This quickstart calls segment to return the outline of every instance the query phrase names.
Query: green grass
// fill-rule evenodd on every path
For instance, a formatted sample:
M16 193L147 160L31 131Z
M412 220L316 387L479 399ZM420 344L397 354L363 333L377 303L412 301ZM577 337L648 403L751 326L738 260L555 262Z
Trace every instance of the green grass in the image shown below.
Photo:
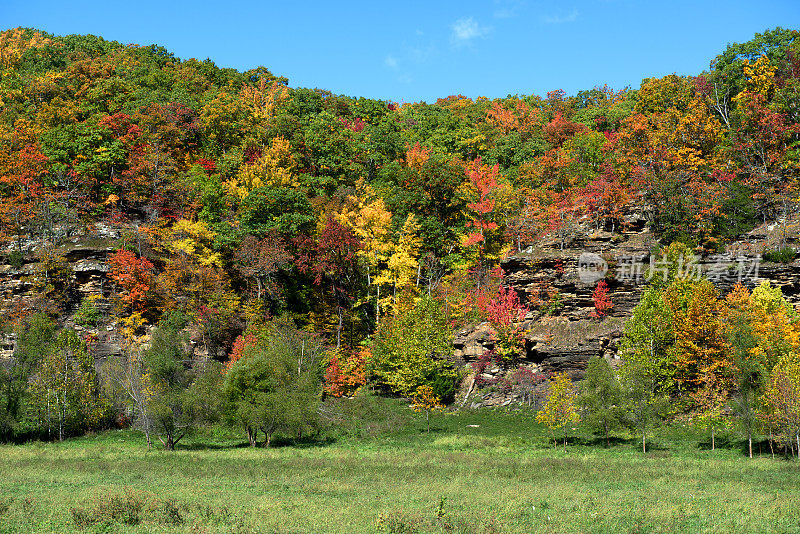
M529 414L482 411L435 417L429 435L421 422L396 402L392 424L381 428L377 421L354 426L353 421L315 441L292 444L285 441L271 449L245 447L240 435L216 431L197 436L177 452L147 451L142 436L133 431L116 431L55 443L0 446L0 532L110 532L300 532L305 533L408 532L800 532L800 466L798 462L762 457L751 460L743 455L740 442L709 452L704 437L680 426L666 428L654 440L652 453L641 454L638 441L624 436L607 450L579 428L566 453L549 445L546 432L531 422Z

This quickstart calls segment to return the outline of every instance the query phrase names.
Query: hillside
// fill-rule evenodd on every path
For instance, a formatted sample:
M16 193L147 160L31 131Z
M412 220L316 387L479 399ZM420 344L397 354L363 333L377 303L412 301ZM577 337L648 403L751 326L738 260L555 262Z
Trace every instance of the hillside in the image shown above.
M568 95L561 91L496 99L449 96L431 104L374 100L297 87L262 66L245 72L219 68L211 61L181 60L159 46L124 45L93 36L56 36L27 28L0 33L0 278L3 378L1 437L72 434L144 418L141 377L160 376L176 396L200 387L224 388L204 381L206 367L232 369L281 343L292 356L301 351L296 374L309 373L302 399L349 395L366 384L387 394L412 397L427 386L439 401L457 405L505 404L542 394L551 374L563 372L579 380L592 356L601 356L619 367L624 360L658 362L652 371L658 392L680 400L678 412L699 411L710 392L729 400L743 391L744 364L730 354L762 354L759 396L773 369L789 369L800 329L793 305L800 303L796 258L800 125L800 42L797 31L778 28L722 50L704 73L643 80L639 89L599 87ZM45 354L71 362L81 399L53 420ZM282 431L311 429L310 411L294 414ZM739 312L752 338L746 348L733 332ZM261 427L240 421L250 435Z

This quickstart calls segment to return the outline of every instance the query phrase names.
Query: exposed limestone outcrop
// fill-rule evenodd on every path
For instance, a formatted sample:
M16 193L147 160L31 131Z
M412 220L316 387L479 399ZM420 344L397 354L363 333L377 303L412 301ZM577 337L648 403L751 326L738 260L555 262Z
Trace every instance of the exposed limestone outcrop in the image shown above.
M576 381L582 377L589 359L595 355L605 357L614 365L621 363L618 351L625 323L638 303L646 283L645 276L651 264L657 269L659 257L650 257L659 243L646 226L642 215L632 215L622 233L589 232L562 249L559 242L543 242L509 257L500 264L504 273L503 284L517 291L522 301L534 304L523 325L528 331L522 365L546 373L565 372ZM775 233L780 228L774 223L759 227L728 246L726 253L705 255L686 268L712 281L722 295L727 294L738 281L751 288L765 280L780 288L790 302L800 305L800 260L789 263L769 263L760 258L761 251L777 249ZM456 356L469 363L479 358L484 351L493 348L493 331L487 322L458 333L454 343ZM604 318L593 317L594 304L592 294L600 278L607 282L613 307ZM502 394L494 390L479 393L476 405L504 404L514 393ZM800 235L787 235L781 237L789 246L800 244Z

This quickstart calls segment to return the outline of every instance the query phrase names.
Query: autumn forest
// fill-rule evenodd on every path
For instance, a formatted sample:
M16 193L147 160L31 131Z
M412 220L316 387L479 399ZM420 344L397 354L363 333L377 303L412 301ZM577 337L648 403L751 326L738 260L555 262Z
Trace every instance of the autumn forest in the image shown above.
M722 289L684 269L689 264L732 251L729 245L765 223L775 230L748 252L775 264L792 264L800 194L800 43L798 31L775 28L719 51L704 72L644 79L639 88L594 87L569 95L556 88L545 95L513 95L496 99L449 96L432 103L397 103L303 88L262 66L242 73L207 60L179 59L163 47L126 45L89 35L59 36L21 27L0 32L0 235L4 268L1 327L9 348L0 361L0 441L59 440L109 428L136 428L150 444L173 450L197 428L224 424L254 445L312 435L333 424L342 401L364 394L403 399L431 427L432 414L459 409L480 388L513 392L563 447L578 421L593 428L607 445L615 432L629 432L647 452L647 436L663 420L696 424L711 437L734 428L753 456L754 439L788 455L800 456L800 314L779 285L763 279ZM637 305L626 318L616 357L583 361L581 374L539 372L526 363L531 321L558 316L566 297L547 282L523 292L507 281L505 258L576 248L590 235L622 236L635 225L635 212L657 242L649 252L661 261L663 276L649 276ZM591 311L585 318L601 325L615 311L614 270L588 287ZM487 327L491 347L466 363L453 357L454 333ZM89 279L98 285L88 293L77 286Z

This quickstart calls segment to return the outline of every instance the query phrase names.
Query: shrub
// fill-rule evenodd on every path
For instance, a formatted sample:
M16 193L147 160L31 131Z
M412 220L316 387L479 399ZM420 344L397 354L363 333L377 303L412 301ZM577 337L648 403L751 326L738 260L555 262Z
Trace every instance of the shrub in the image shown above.
M793 261L796 255L795 250L791 247L787 246L779 249L765 252L763 256L764 260L768 262L779 263L789 263Z
M83 528L98 524L121 523L127 525L138 525L142 519L142 514L146 501L145 495L127 489L121 493L106 492L95 497L93 501L82 507L74 507L70 509L73 520L78 527Z
M86 298L82 300L81 305L73 318L75 324L83 326L92 326L96 325L100 318L100 312L97 308L94 302L95 299L91 298Z
M22 252L18 250L14 250L8 254L7 263L15 269L19 269L23 266L24 262L24 256Z

